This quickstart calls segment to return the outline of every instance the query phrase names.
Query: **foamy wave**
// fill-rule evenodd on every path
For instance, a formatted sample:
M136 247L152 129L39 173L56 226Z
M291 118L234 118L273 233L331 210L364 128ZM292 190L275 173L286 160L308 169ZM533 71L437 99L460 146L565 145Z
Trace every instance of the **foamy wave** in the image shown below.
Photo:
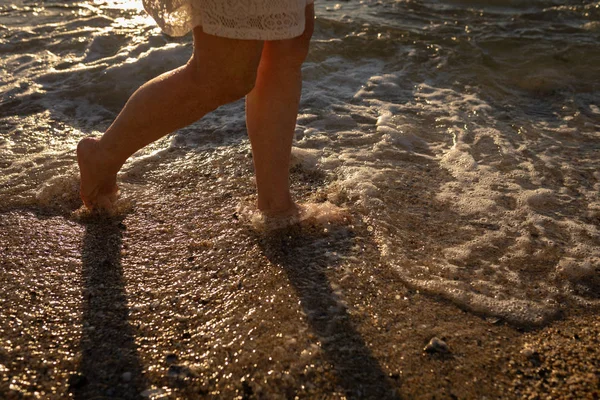
M339 126L337 146L332 150L324 149L319 165L333 173L337 178L328 188L328 198L359 210L368 216L384 258L398 269L400 278L411 287L445 298L464 308L480 314L494 316L515 324L540 325L554 318L570 305L600 306L600 302L594 292L598 285L598 229L592 222L598 215L598 178L591 159L580 157L588 172L580 177L563 149L548 145L554 140L550 134L556 132L567 140L577 142L576 132L544 125L545 135L509 131L495 120L493 108L475 94L424 84L417 85L413 99L402 107L381 101L382 97L390 96L401 73L370 77L366 87L357 92L352 105L344 105L348 113L366 113L374 107L379 111L376 119L363 118L355 129ZM407 123L403 115L416 109L428 115L439 126L429 130ZM300 144L310 148L310 142L304 139ZM321 128L327 131L327 125L321 121ZM573 206L583 200L583 207Z
M46 208L61 209L65 211L77 208L81 205L81 201L79 197L79 177L76 172L66 175L62 175L56 176L43 183L38 189L36 193L36 201L39 206Z
M348 211L329 202L322 203L312 203L298 204L295 209L290 215L278 216L271 216L260 211L253 206L248 204L242 204L238 207L237 214L240 219L249 224L255 231L265 233L298 225L306 227L325 229L332 224L341 224L349 222L350 218Z

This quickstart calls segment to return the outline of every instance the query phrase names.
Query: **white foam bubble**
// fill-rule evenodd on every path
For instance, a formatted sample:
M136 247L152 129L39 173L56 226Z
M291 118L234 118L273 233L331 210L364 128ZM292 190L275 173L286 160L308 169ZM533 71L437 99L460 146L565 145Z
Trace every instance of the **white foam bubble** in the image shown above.
M522 203L534 209L540 209L549 207L553 207L557 206L557 201L556 194L550 189L541 188L535 190L523 191L521 195L519 196Z
M322 153L322 151L315 149L306 149L295 147L293 146L291 156L291 168L297 165L301 165L303 169L308 170L315 170L320 161L320 157Z
M350 214L345 210L327 201L322 203L310 203L298 204L293 212L288 215L280 216L274 216L266 214L260 211L253 204L243 203L238 206L237 213L240 219L248 224L257 231L264 233L286 228L297 225L316 228L325 229L332 224L341 224L349 222Z
M565 150L542 135L514 136L496 127L474 127L465 125L465 118L472 116L485 119L494 112L491 106L474 94L423 84L417 85L414 95L420 102L418 110L434 119L452 140L452 146L432 143L437 137L406 123L401 108L391 106L377 98L385 91L376 87L385 80L378 75L369 78L368 83L353 97L377 109L377 118L371 126L379 136L364 136L360 146L339 149L334 153L324 153L320 166L332 170L338 179L330 188L330 198L337 202L346 202L368 214L378 233L376 237L384 258L397 267L403 280L415 288L444 297L467 309L487 315L493 315L517 324L542 324L557 316L563 306L555 298L568 299L581 304L581 298L573 295L568 283L588 278L595 263L592 238L599 236L596 229L577 215L579 210L569 209L567 218L561 207L582 198L588 199L583 210L593 217L597 211L599 174L594 171L583 181L568 160L556 156ZM433 160L452 177L439 182L431 181L436 201L458 216L453 221L444 220L444 224L455 223L456 237L440 237L441 257L431 258L425 266L401 260L409 259L404 236L412 236L411 225L404 223L402 209L412 207L387 193L411 185L402 185L402 168L419 169L419 165L406 164L404 153L413 155L412 162L416 162L414 148L419 145L436 153L435 157L421 159L423 163ZM562 174L573 179L571 186L578 187L579 198L557 181ZM352 113L366 113L367 108L361 109L355 102ZM544 127L566 135L570 129ZM572 259L571 263L560 262L561 254ZM429 214L430 209L417 209L415 213ZM595 304L593 299L586 299L587 304ZM353 132L353 137L360 137L360 132ZM531 156L532 149L537 149L535 156ZM404 108L414 110L408 103ZM569 140L577 140L574 133Z
M583 259L578 259L570 257L565 257L560 260L556 267L556 272L561 276L571 281L579 281L593 276L599 273L596 269L600 267L600 258L596 257L592 257Z
M78 207L81 203L79 196L79 177L76 172L72 172L65 175L59 175L51 178L43 183L38 189L36 193L36 202L43 207L56 208L60 208L66 210L71 210Z
M456 178L463 179L467 176L467 172L473 171L477 170L477 163L469 152L469 146L463 144L453 146L450 150L445 153L441 159L441 164L449 170Z

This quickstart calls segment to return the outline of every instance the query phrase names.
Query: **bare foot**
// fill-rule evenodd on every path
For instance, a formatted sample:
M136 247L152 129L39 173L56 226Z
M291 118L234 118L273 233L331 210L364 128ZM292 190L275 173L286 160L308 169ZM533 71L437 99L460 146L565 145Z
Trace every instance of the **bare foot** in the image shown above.
M99 139L90 137L86 137L79 142L77 148L77 159L80 171L81 182L80 185L80 196L85 206L91 210L100 209L109 210L118 197L118 187L116 183L116 173L118 172L102 154L99 144Z

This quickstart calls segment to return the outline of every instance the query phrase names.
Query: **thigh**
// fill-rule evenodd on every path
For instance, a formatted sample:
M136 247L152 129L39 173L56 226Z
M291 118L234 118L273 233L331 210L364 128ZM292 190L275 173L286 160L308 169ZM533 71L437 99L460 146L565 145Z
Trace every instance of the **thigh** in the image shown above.
M208 34L202 31L202 27L197 27L193 29L194 41L194 52L189 64L201 79L209 77L222 84L223 80L232 79L236 81L249 82L253 84L256 76L256 72L261 58L264 42L257 40L246 40L226 38Z
M310 42L314 29L314 4L311 3L306 6L305 15L305 30L301 35L294 38L282 40L266 41L263 50L261 64L274 64L278 67L292 67L299 68L305 60L308 53Z

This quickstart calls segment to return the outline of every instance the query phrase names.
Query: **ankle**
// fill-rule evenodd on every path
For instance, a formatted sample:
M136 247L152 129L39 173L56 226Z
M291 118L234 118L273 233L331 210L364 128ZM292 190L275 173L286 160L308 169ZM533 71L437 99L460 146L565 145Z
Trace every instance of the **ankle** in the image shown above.
M91 164L100 169L111 174L116 174L120 169L123 163L116 159L112 153L106 149L100 139L93 137L86 137L79 141L77 148L77 154L79 159L85 159L86 162Z
M112 174L116 174L122 167L126 160L122 160L116 156L115 152L106 148L100 140L98 143L98 156L101 163L105 170Z

